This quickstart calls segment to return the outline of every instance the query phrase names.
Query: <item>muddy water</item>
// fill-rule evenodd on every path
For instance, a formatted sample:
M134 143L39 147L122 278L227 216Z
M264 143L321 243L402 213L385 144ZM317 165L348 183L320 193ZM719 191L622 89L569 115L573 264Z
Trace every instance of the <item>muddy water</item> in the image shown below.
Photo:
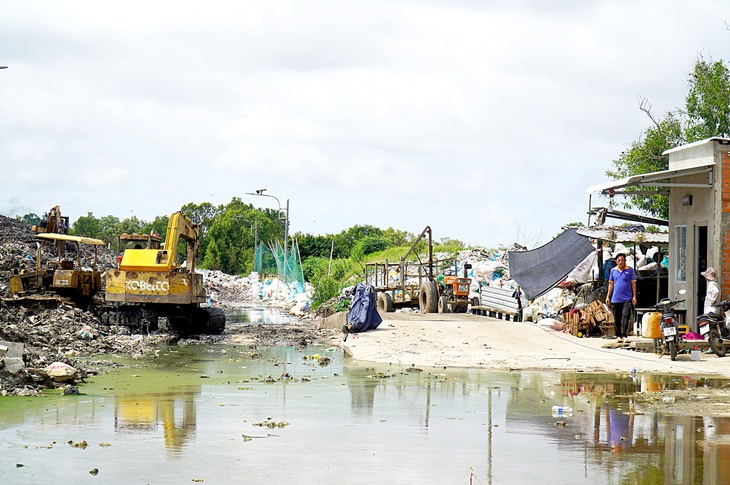
M672 377L566 373L453 371L366 366L343 358L338 349L280 347L256 353L247 348L215 344L162 347L157 356L128 362L79 386L82 395L0 399L0 484L144 483L419 484L486 484L549 483L560 484L609 483L730 483L730 419L668 416L640 409L635 393L695 386L722 386L724 382ZM571 407L558 412L553 406Z

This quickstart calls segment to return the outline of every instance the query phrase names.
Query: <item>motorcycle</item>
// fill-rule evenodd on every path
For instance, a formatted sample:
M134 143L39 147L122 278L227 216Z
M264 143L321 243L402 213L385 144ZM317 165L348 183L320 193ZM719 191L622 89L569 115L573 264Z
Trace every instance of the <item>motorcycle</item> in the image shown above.
M712 312L706 313L698 316L697 321L700 334L709 340L709 345L712 350L718 357L722 357L726 355L726 349L724 341L730 339L730 330L726 326L726 321L725 314L730 308L730 300L723 300L717 304Z
M673 308L676 304L686 301L683 299L678 301L677 296L685 294L687 290L681 289L677 294L674 300L667 298L662 299L655 305L651 307L658 310L662 313L661 322L661 327L663 338L662 347L663 345L663 353L668 353L672 361L676 360L677 351L682 350L683 342L678 332L678 325Z

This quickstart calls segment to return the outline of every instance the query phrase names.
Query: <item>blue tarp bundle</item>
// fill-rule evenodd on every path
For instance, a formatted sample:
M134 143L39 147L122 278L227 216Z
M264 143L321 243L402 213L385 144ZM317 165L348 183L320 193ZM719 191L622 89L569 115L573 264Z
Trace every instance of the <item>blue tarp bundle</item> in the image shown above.
M359 283L355 286L353 301L347 317L347 325L349 333L358 333L377 328L382 321L382 319L377 311L376 302L376 295L375 288L369 284Z

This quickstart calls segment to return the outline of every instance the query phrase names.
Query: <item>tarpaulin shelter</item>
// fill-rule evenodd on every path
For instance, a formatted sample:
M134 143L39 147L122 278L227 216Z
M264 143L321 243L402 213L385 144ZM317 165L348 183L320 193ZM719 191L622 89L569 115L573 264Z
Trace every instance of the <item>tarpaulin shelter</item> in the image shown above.
M526 297L531 300L547 292L559 283L580 263L595 249L587 238L578 234L575 228L565 231L553 240L538 248L528 251L512 251L508 252L510 275L520 286Z

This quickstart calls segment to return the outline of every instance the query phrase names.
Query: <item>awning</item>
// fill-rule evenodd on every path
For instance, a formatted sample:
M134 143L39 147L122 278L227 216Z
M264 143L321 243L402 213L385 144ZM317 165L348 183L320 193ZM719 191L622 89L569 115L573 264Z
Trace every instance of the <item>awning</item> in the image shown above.
M567 230L543 246L529 251L509 251L508 255L510 276L519 284L526 297L531 300L541 295L551 289L559 283L580 263L595 249L587 238L578 234L574 228Z
M643 186L664 187L699 187L710 188L713 184L713 170L714 164L703 164L703 165L672 170L667 170L637 175L632 176L592 186L587 189L588 194L596 192L607 193L611 190L615 190L627 187ZM672 179L702 173L708 173L708 183L678 183L668 182ZM613 193L628 193L626 191Z

